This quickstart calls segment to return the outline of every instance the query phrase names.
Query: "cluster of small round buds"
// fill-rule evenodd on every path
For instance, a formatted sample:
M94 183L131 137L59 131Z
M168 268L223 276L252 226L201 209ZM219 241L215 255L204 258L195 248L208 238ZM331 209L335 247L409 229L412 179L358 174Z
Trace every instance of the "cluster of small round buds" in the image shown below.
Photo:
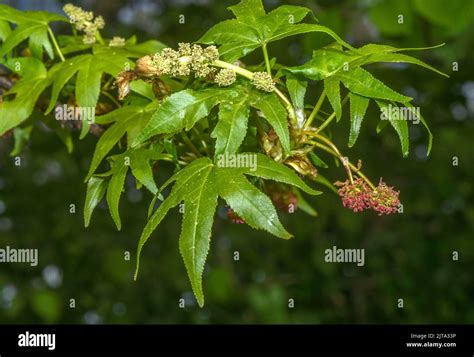
M191 49L190 64L193 71L196 77L199 78L206 77L209 73L209 66L208 59L204 56L204 51L200 45L194 44Z
M118 36L114 37L113 38L109 43L109 46L112 47L123 47L125 44L125 39L120 37L116 37Z
M194 75L199 78L214 75L215 71L214 67L210 66L211 60L215 60L218 56L217 50L214 46L210 46L204 49L200 46L196 44L192 45L188 43L179 43L177 51L171 48L165 48L160 52L150 57L151 60L145 71L158 75L168 75L172 77L189 76L192 71Z
M228 86L235 82L236 78L236 72L230 69L221 69L217 74L214 79L215 83L216 83L220 86Z
M212 62L218 60L219 56L219 54L217 48L214 46L209 46L204 49L204 53L203 53L207 60L207 61Z
M179 43L178 45L178 49L179 55L180 57L187 56L191 56L192 51L191 50L191 45L188 43Z
M93 13L82 10L80 7L77 7L69 3L69 4L64 5L63 10L67 15L71 23L75 25L76 29L82 31L85 27L88 22L92 21L93 17Z
M74 25L76 29L85 33L84 35L83 42L86 44L92 44L96 42L95 33L96 35L97 30L104 28L105 22L103 18L99 16L94 19L94 14L91 12L85 11L79 7L77 7L71 4L66 4L63 8L64 12L68 15L70 22Z
M265 72L256 72L253 74L252 81L253 84L257 89L268 92L272 92L275 88L275 85L271 76L271 75Z

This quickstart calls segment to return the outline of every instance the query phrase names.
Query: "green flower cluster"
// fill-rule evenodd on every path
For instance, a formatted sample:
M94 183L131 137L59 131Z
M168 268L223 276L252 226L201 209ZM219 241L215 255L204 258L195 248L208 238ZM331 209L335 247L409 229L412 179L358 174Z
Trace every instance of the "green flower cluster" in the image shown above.
M125 39L120 37L115 36L115 37L112 38L112 40L110 40L109 45L111 47L121 47L125 46Z
M180 43L177 51L170 48L165 48L159 53L152 56L152 64L156 71L160 75L168 75L173 77L182 76L188 76L192 71L197 78L206 77L214 71L214 68L209 65L213 62L218 59L219 55L216 47L214 46L203 48L198 44Z
M214 79L215 83L216 83L220 86L228 86L235 82L236 78L236 72L230 69L221 69L216 75Z
M271 76L271 75L265 72L256 72L253 74L252 81L253 84L257 89L268 92L272 92L275 88L275 85Z
M101 15L94 19L94 15L92 12L86 11L69 3L64 6L63 10L69 18L71 24L74 24L76 29L84 32L83 42L86 44L94 44L96 41L96 34L97 30L104 28L105 22Z

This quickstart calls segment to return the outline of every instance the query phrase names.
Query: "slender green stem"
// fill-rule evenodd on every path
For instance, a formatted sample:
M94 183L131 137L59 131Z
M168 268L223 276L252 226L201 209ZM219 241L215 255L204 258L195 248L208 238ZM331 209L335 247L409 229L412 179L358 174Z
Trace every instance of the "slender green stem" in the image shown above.
M253 72L252 72L240 67L221 60L216 60L211 64L220 68L231 69L238 74L252 81L253 76ZM275 87L274 91L284 104L289 116L291 122L295 127L297 124L296 113L289 99L279 90Z
M323 129L327 127L336 116L336 112L334 112L317 128L316 133L317 133L321 132ZM342 100L341 107L343 107L347 101L349 97L347 96ZM319 108L318 109L319 111Z
M336 116L336 112L334 112L319 126L318 126L317 130L314 132L318 133L322 131L323 129L327 127Z
M99 31L96 31L95 36L96 39L100 44L105 45L105 42L101 35Z
M375 185L362 173L362 171L354 165L351 162L347 161L348 164L350 169L367 183L372 190L376 189ZM307 142L313 145L320 148L334 156L334 157L339 158L337 154L329 147L323 144L317 142L309 141Z
M268 54L266 42L262 45L262 49L265 63L267 72L270 76L271 74L271 68Z
M209 157L210 155L211 157L211 153L207 144L206 141L202 135L201 131L194 126L192 129L195 132L199 139L202 145L206 151Z
M251 80L253 77L253 72L247 70L243 68L224 61L219 60L215 60L212 64L213 65L220 68L231 69L238 74L246 78Z
M197 157L201 157L202 156L198 149L196 147L192 142L184 131L181 134L182 137L184 142L193 153L197 155Z
M101 89L105 91L109 89L111 85L115 80L115 78L114 77L110 77Z
M103 90L102 92L101 90L101 94L103 94L105 96L111 101L119 108L121 107L121 104L109 93Z
M51 28L48 25L48 33L50 37L54 47L55 47L56 51L58 54L61 60L62 61L63 61L64 63L65 59L59 46L57 42L54 34Z
M345 168L347 172L351 185L353 182L353 178L351 170L348 163L349 163L348 159L341 154L337 147L332 141L325 137L319 134L312 132L305 132L305 134L313 137L318 140L323 142L327 145L335 152L337 157L338 157Z
M324 89L323 90L319 98L310 115L305 123L304 127L305 129L308 128L318 113L323 103L326 96L326 93Z

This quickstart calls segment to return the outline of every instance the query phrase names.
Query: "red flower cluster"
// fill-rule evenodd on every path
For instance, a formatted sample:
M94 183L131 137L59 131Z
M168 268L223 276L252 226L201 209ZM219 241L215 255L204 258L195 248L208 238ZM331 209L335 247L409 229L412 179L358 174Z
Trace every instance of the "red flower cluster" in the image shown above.
M342 200L343 206L352 210L355 212L359 212L365 210L368 206L368 197L370 194L370 188L366 184L361 178L357 178L352 184L347 180L344 182L336 182L335 185L341 187L338 189L338 193Z
M385 214L392 214L397 212L400 204L399 195L399 191L395 191L392 187L388 187L385 183L380 180L379 184L369 197L368 204L374 211L378 212L379 216Z
M233 209L229 208L227 210L227 217L233 222L231 223L238 224L245 224L245 222L241 217L237 215Z
M371 209L376 211L379 215L397 213L400 202L398 197L399 195L399 191L395 191L392 187L387 186L381 179L377 187L373 191L361 178L357 178L352 184L347 180L344 182L336 182L335 185L340 186L338 192L342 200L343 206L352 210L355 212L360 212L366 209Z

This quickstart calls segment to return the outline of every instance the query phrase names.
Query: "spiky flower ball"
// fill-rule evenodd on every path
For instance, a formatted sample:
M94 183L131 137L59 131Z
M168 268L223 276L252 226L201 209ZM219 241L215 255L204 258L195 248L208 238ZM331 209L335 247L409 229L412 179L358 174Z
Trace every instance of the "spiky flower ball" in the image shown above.
M336 182L335 185L341 187L338 189L338 193L342 200L343 206L352 210L355 212L360 212L364 210L368 207L367 201L370 194L370 189L367 185L361 178L357 178L352 184L347 180L344 182Z
M253 74L252 81L253 84L257 89L268 92L272 92L275 88L275 85L272 78L268 73L264 72L256 72Z
M148 71L154 75L168 75L174 77L185 76L190 75L192 71L197 78L208 76L212 71L210 64L218 58L218 52L216 46L210 46L203 49L199 44L179 43L177 51L170 48L166 48L151 57L150 67Z
M380 215L387 214L392 214L398 212L398 208L400 204L399 195L399 191L395 191L393 188L388 186L380 179L379 183L375 190L371 191L367 198L367 205L376 212Z
M112 47L121 47L125 46L125 39L120 37L115 36L109 43L109 46Z
M94 44L96 41L96 32L101 29L105 27L105 22L103 18L99 16L94 19L94 13L86 11L69 3L64 6L63 10L69 18L71 24L74 24L75 28L79 31L83 31L84 33L83 42L86 44Z
M235 224L245 224L245 222L241 217L237 215L233 209L229 208L228 208L226 213L228 218Z
M215 82L220 86L228 86L235 82L236 78L236 72L230 69L221 69L217 74L214 79Z

